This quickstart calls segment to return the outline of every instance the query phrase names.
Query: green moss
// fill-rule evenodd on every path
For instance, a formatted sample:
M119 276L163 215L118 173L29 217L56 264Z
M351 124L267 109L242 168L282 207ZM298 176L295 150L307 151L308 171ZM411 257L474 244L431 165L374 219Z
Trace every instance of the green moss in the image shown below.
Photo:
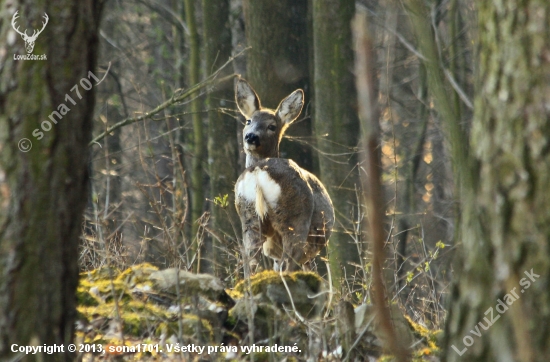
M250 281L252 293L254 295L264 293L267 286L272 284L281 285L283 284L280 273L270 270L266 271L263 271L251 277ZM319 292L323 280L316 274L312 272L306 272L298 271L300 272L286 273L281 274L288 284L295 283L299 280L304 281L309 288L315 293ZM247 284L245 280L242 280L236 285L232 294L241 297Z
M243 295L242 291L237 290L236 287L239 286L242 281L237 284L237 286L233 289L226 289L226 293L232 298L235 300L239 300L240 299L244 296ZM242 287L239 288L242 290Z
M109 269L111 269L113 275L115 276L119 274L120 272L121 271L115 268L102 267L102 268L95 269L91 271L87 272L80 273L80 278L81 280L85 279L92 280L105 279L109 279L110 277L110 273Z
M251 293L257 300L257 302L266 303L276 308L280 308L284 305L288 306L293 305L302 316L309 318L317 316L323 309L325 296L323 295L313 299L308 296L311 294L318 294L323 285L323 279L314 273L308 272L298 272L281 274L274 271L264 271L251 277L250 282ZM250 285L245 281L240 281L231 292L234 298L242 297L243 291ZM245 314L238 312L234 315L238 315L242 318Z
M149 334L159 336L163 333L172 334L179 334L178 316L170 312L163 306L152 303L145 294L131 292L135 287L146 286L153 287L153 283L149 279L150 274L157 271L156 267L146 263L131 267L119 274L114 273L112 282L108 268L104 268L81 274L80 283L77 290L78 306L78 312L89 321L101 317L106 318L106 322L116 318L115 305L113 301L113 287L123 325L123 333L129 336L142 337ZM211 341L214 335L212 326L208 320L191 314L184 314L182 317L183 335L193 337L203 341ZM95 334L95 338L103 339L102 334ZM196 286L200 288L200 282L196 281ZM90 292L93 287L94 293Z
M129 285L134 285L140 283L149 283L149 277L152 272L158 271L158 268L148 263L142 263L142 264L132 266L132 267L128 268L118 275L117 280L124 282Z
M93 306L97 306L102 303L108 303L112 301L113 297L112 289L114 286L114 294L118 301L131 303L133 300L132 294L129 289L129 284L126 282L132 278L134 282L141 281L145 278L143 270L155 270L157 269L149 264L142 264L128 269L119 275L114 274L114 278L111 284L109 268L100 268L89 272L81 273L79 285L77 289L77 305L82 307ZM136 308L144 303L135 302L137 303L130 304L132 308ZM93 293L89 292L93 289L95 290ZM114 273L119 271L113 270Z
M123 321L124 333L135 336L141 336L147 331L148 327L151 327L151 322L155 322L155 318L147 313L141 313L125 311L120 313Z
M136 336L141 336L152 328L156 327L158 322L169 318L168 313L157 306L134 299L129 289L129 284L126 282L133 277L144 275L143 270L157 270L149 264L142 264L128 269L119 275L114 274L114 280L110 280L111 274L107 268L102 268L81 274L80 284L77 290L78 306L78 311L91 320L98 316L109 318L115 318L115 306L112 302L114 294L117 300L125 334ZM92 288L96 289L94 293L89 293ZM138 277L133 280L140 280ZM114 287L114 293L112 291Z
M119 280L116 279L111 282L109 279L103 279L99 280L91 281L87 279L80 280L80 287L89 292L91 288L96 288L103 301L107 302L111 301L113 297L112 289L114 286L114 294L118 300L126 301L131 299L131 295L128 290L127 285Z
M79 306L94 306L107 301L112 300L113 295L111 292L112 289L109 270L108 268L100 268L89 272L81 273L80 278L79 285L77 289L77 301ZM115 279L112 285L114 286L115 294L118 298L123 295L127 295L122 299L127 299L129 298L125 284ZM90 293L93 287L98 293ZM113 273L118 272L118 270L113 270Z
M97 297L89 293L89 289L81 286L80 285L77 289L77 294L76 292L77 300L77 305L80 306L97 306L100 302Z
M120 303L119 306L120 315L123 322L123 329L124 333L132 336L142 336L153 331L158 337L163 332L167 332L170 334L178 333L179 329L179 324L177 318L161 308L157 306L136 301L131 301L127 303ZM202 330L200 332L202 339L211 340L213 333L213 329L210 323L206 320L191 314L185 314L182 316L183 334L187 336L195 335L198 327ZM97 306L79 306L77 311L84 315L89 321L95 317L100 316L111 319L116 317L115 308L114 303L105 303Z
M208 321L204 319L200 319L198 316L190 314L186 314L182 316L183 326L183 335L192 335L196 333L198 327L200 326L201 331L200 331L203 340L213 340L213 329L211 325Z

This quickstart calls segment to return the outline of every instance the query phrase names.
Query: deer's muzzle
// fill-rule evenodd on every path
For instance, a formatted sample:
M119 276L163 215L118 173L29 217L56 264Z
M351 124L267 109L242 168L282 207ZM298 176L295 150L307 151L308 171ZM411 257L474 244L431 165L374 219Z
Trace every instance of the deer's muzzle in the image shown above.
M259 146L260 144L259 136L253 133L247 133L245 136L245 140L248 144L256 146Z

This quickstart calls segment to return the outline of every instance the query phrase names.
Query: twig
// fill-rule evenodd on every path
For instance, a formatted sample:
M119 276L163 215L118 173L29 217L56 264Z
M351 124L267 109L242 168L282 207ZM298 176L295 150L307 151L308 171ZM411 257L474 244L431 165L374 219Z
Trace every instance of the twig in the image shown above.
M281 279L289 297L291 303L292 309L294 313L300 321L301 322L305 324L305 320L303 316L298 312L295 306L292 295L284 277L283 273L281 268L279 272L279 275Z
M349 359L351 355L351 351L356 347L361 340L363 336L370 326L374 319L374 315L367 323L363 328L359 334L357 336L354 342L350 348L346 356L342 361L343 362L347 362Z
M379 116L375 83L373 41L368 29L366 12L359 11L355 16L353 23L353 33L355 40L356 57L355 68L359 110L359 117L363 126L363 141L366 148L367 177L361 177L364 191L368 190L365 199L368 209L369 230L371 237L373 260L372 259L373 300L381 328L388 339L389 348L399 362L409 361L409 357L406 349L400 345L391 321L391 315L386 299L386 290L384 285L383 274L385 232L383 226L384 212L383 191L380 183L381 177L380 143Z
M457 93L467 107L472 110L474 109L472 102L468 97L464 91L457 82L454 78L452 74L448 69L444 68L443 68L445 76L446 76L449 81L449 82L453 88Z
M97 143L107 135L115 130L127 125L147 119L151 118L163 110L180 101L193 95L199 90L209 86L214 86L224 82L237 76L237 74L233 74L217 79L217 77L223 69L229 65L233 60L239 56L249 48L247 48L231 58L214 73L204 80L194 85L185 91L181 90L176 90L169 100L164 102L152 110L140 116L127 118L109 127L103 132L91 140L87 146L91 146Z

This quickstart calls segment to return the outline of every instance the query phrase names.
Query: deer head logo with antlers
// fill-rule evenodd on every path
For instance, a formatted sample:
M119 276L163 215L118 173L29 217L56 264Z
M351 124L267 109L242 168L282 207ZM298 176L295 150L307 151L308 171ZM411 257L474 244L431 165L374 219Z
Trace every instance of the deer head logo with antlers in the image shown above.
M32 35L30 36L26 34L27 30L26 29L24 33L19 30L19 26L16 27L16 20L18 17L18 11L16 11L12 18L12 26L17 33L21 35L22 38L25 42L25 47L28 54L32 53L34 48L35 42L39 34L43 31L47 24L49 19L46 13L44 15L45 22L43 22L42 29L38 31L34 30Z

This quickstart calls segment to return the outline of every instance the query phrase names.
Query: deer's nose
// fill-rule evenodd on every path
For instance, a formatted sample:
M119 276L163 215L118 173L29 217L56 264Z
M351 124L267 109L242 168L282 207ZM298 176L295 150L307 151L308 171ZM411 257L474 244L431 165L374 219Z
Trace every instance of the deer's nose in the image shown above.
M259 136L253 133L247 133L245 136L245 141L249 144L251 144L257 146L259 145Z

